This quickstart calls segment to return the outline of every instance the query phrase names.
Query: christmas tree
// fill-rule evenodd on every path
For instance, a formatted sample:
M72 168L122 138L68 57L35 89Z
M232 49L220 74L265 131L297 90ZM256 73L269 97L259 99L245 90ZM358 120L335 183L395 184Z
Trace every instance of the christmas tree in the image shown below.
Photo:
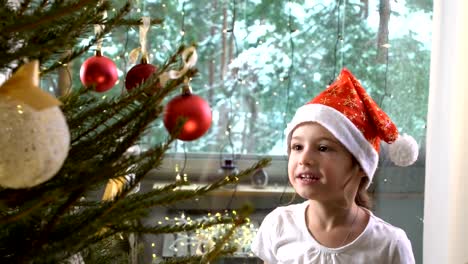
M101 53L100 47L103 36L122 25L144 25L143 19L128 19L131 3L115 7L105 0L100 2L85 0L68 1L26 0L18 2L3 0L0 6L2 21L0 28L0 70L6 74L13 73L0 88L0 105L2 126L0 164L0 263L60 263L82 261L90 263L114 263L135 261L134 250L129 240L134 242L135 234L158 234L184 232L225 224L230 228L215 238L215 243L201 254L182 258L169 258L160 263L208 263L219 256L234 252L235 248L225 246L236 228L248 222L250 207L241 208L230 215L221 215L208 219L193 220L182 225L143 225L141 220L152 210L184 200L193 199L228 184L234 183L242 177L268 165L268 159L262 160L247 170L229 175L195 190L180 188L191 183L182 178L174 183L142 193L134 191L150 170L158 167L164 159L164 154L176 139L192 140L204 134L190 135L186 125L193 125L189 111L186 115L180 112L170 115L164 109L163 100L183 87L183 94L175 98L203 100L191 94L189 80L196 77L197 71L189 61L196 62L196 48L182 46L158 68L148 66L144 44L141 48L143 70L136 71L136 83L120 96L103 99L95 94L111 88L117 80L115 64ZM91 57L82 65L81 78L84 86L72 89L57 100L38 87L38 79L54 73L90 49L96 49L96 56ZM166 140L138 152L132 151L152 122L163 118L169 132ZM80 41L91 35L95 36L85 45L80 45ZM104 197L95 195L105 188ZM107 16L105 11L118 10ZM137 75L144 70L145 76ZM159 21L148 21L153 24Z

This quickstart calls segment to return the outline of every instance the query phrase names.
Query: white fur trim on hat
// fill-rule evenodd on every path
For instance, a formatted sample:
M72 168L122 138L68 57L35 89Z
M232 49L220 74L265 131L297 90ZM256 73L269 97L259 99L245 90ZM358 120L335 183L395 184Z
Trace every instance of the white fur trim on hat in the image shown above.
M345 116L340 112L333 108L320 104L306 104L298 109L294 117L285 130L285 134L287 137L288 150L292 131L299 125L306 122L317 122L331 132L352 154L357 160L366 174L369 178L368 188L371 183L377 167L378 161L378 153L366 139L360 130Z

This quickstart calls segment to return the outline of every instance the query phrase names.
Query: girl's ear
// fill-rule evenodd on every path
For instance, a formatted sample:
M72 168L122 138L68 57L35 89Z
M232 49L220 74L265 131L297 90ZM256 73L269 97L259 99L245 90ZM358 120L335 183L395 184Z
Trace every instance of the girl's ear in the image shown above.
M365 171L364 171L359 163L355 157L353 155L353 163L356 164L354 165L358 167L358 172L361 177L362 179L362 177L366 177L366 175Z
M366 173L365 172L359 164L359 173L361 174L361 178L366 177L367 177Z

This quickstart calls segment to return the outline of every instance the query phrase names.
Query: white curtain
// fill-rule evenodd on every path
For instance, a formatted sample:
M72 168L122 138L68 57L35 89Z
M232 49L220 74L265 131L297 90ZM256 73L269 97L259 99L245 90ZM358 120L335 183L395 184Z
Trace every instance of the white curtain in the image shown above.
M434 0L433 21L433 37L432 46L430 88L428 110L427 145L424 219L423 252L423 264L468 264L468 84L468 0Z

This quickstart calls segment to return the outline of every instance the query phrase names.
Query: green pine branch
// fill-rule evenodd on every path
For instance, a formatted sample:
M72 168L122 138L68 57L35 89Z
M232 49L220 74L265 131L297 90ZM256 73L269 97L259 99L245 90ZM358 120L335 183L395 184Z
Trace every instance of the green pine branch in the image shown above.
M153 196L151 191L147 194L149 197L145 199L141 200L139 195L135 195L129 198L131 203L133 202L138 203L140 207L148 208L155 206L170 205L176 202L193 198L204 195L210 192L218 189L226 185L231 184L237 183L241 178L250 175L257 170L265 167L269 165L271 159L263 159L258 162L249 168L237 174L233 174L229 175L210 184L200 187L195 190L179 190L167 193L163 197L157 196Z
M201 261L203 256L194 255L196 256L178 257L172 257L168 259L167 259L157 263L159 264L195 264L206 263ZM232 255L236 250L236 248L230 248L219 251L219 256L221 256Z
M174 225L168 225L144 226L139 223L135 224L124 224L126 223L112 225L109 227L113 230L117 232L132 233L155 234L161 234L176 233L192 231L200 229L206 229L213 226L224 224L228 224L241 225L247 223L246 217L252 212L252 208L248 206L239 209L236 217L223 216L215 217L217 218L195 220L190 222Z
M104 1L100 4L95 1L91 0L82 0L78 1L69 2L61 1L55 1L50 5L50 9L43 11L43 5L33 11L31 16L24 16L24 9L29 5L31 1L27 1L27 3L23 3L23 5L19 11L22 16L22 20L13 25L13 24L4 27L3 32L5 33L9 33L25 31L31 31L46 26L50 26L54 24L62 18L73 14L78 10L86 9L87 8L108 9L108 2Z
M230 227L224 235L216 241L214 247L206 254L204 254L201 260L201 263L210 263L215 259L220 256L220 254L223 250L228 244L228 242L232 237L237 228L239 228L239 227L247 222L245 217L251 213L252 212L252 208L248 208L249 212L248 213L244 212L244 217L239 218L234 221L232 227Z
M101 39L119 24L123 20L124 16L128 14L130 10L130 4L126 3L113 17L105 20L97 21L93 25L89 24L90 18L83 15L80 20L76 23L83 23L89 26L83 29L88 31L81 32L77 37L78 37L90 31L92 26L93 28L96 23L102 25L102 31L94 35L93 37L87 44L80 47L76 47L75 45L70 48L71 51L65 49L59 54L53 54L54 56L45 60L41 60L44 68L42 69L41 74L46 74L60 67L69 63L73 60L84 54L89 50ZM56 61L51 64L46 62L52 59ZM74 33L74 31L72 30L68 32Z
M153 122L161 117L163 100L180 88L185 78L193 78L198 72L192 68L179 79L169 81L162 87L154 88L159 81L161 74L169 70L181 68L181 54L185 47L180 47L146 82L126 94L113 98L101 99L93 95L92 86L76 90L59 99L64 103L61 107L67 120L71 135L71 146L68 156L59 172L50 180L35 187L23 189L10 189L0 188L0 263L60 263L77 254L115 263L122 257L128 256L127 248L122 247L118 236L126 237L132 233L162 234L207 228L214 225L230 223L232 228L226 235L217 239L219 243L204 256L190 256L186 260L210 261L221 254L233 253L235 249L223 246L236 229L246 222L250 209L242 209L236 217L223 217L208 221L201 219L186 225L144 226L140 223L150 212L181 201L193 199L207 194L228 184L237 183L240 178L250 175L256 170L268 166L270 159L264 159L243 171L194 190L183 189L189 182L180 181L143 193L131 193L143 181L150 170L159 168L164 160L164 155L182 127L184 120L180 120L176 130L160 143L150 146L137 156L126 153L128 148L138 143ZM125 3L113 16L105 19L101 13L112 8L108 1L99 2L86 0L63 1L29 0L22 1L18 7L14 7L5 0L0 0L0 17L5 18L0 25L0 70L14 69L27 60L40 59L42 67L42 74L46 74L85 53L100 39L119 25L139 25L140 19L125 18L130 9L130 2ZM131 173L132 179L126 178L122 188L111 200L102 201L100 194L110 179L121 181ZM104 30L97 35L92 33L95 24L105 25ZM106 247L102 255L88 253L99 246ZM79 47L78 42L93 35L88 45ZM113 254L108 246L120 251ZM162 23L157 18L151 24Z

